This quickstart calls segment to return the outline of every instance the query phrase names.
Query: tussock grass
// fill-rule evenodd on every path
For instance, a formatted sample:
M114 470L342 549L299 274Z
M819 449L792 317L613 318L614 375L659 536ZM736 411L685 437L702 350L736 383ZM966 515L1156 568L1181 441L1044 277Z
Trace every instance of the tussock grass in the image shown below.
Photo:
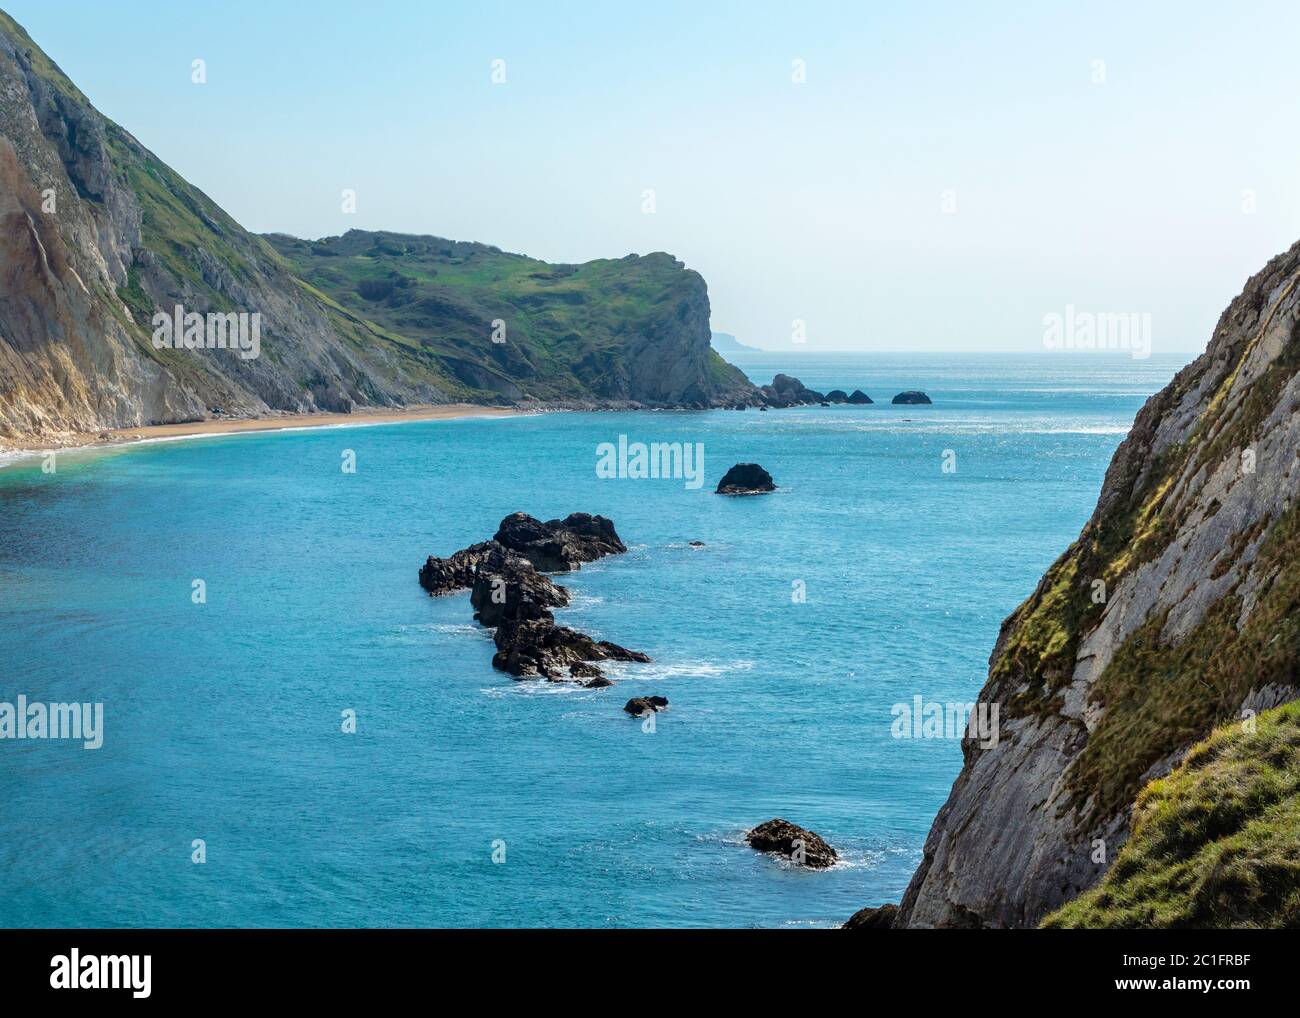
M1300 703L1292 703L1260 714L1251 733L1241 721L1226 725L1193 748L1185 762L1171 774L1144 787L1136 802L1132 836L1102 883L1045 919L1047 928L1300 928Z

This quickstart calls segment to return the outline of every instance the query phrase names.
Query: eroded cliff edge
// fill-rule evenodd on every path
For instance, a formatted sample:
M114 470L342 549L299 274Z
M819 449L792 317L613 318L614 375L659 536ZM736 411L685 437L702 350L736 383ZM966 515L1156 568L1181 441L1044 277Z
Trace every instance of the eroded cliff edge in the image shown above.
M1002 625L980 701L999 704L1002 731L994 749L963 742L964 765L926 840L923 859L901 902L895 927L1029 927L1101 880L1127 837L1134 800L1145 784L1166 774L1217 724L1297 698L1300 675L1300 527L1294 498L1300 479L1300 287L1300 243L1253 276L1220 318L1206 351L1145 405L1108 469L1097 507L1075 543L1053 564L1028 600Z

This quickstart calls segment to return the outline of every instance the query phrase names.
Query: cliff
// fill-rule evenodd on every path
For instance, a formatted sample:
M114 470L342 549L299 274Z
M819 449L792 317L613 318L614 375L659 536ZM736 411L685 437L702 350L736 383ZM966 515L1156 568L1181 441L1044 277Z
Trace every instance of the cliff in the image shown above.
M272 412L349 411L358 406L567 398L704 406L754 398L752 386L709 347L709 302L702 278L665 254L555 267L481 245L360 232L314 244L252 235L119 126L103 116L12 19L0 11L0 439L21 439L226 416L255 416ZM260 316L260 351L157 346L153 316L179 306L188 314ZM492 342L494 320L507 322L507 342ZM375 297L389 281L398 295Z
M1001 732L995 748L963 742L964 765L925 842L924 857L900 904L897 927L1030 927L1104 878L1129 835L1134 803L1144 787L1166 776L1217 726L1242 727L1240 719L1297 698L1300 675L1300 525L1294 498L1300 481L1300 348L1296 336L1300 307L1300 244L1258 272L1222 315L1206 351L1144 406L1108 469L1096 509L1077 540L1051 567L1029 599L1002 625L980 701L999 704ZM1200 788L1213 788L1213 773L1200 772Z
M465 386L504 400L595 400L701 406L758 398L745 377L710 348L708 291L702 277L665 253L593 261L576 265L555 265L481 244L457 242L435 237L357 231L312 242L275 234L265 238L309 286L364 315L365 319L416 344L420 355Z

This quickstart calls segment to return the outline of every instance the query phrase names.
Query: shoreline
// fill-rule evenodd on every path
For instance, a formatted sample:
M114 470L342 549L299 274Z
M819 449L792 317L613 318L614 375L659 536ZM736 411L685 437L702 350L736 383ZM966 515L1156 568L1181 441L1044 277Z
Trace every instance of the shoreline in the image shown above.
M359 409L351 413L278 413L256 418L218 419L66 434L37 440L11 442L0 440L0 465L53 452L68 452L115 448L168 440L287 430L301 430L332 427L367 426L422 421L531 415L534 411L510 407L492 407L473 404L456 403L443 405L421 404L399 408Z

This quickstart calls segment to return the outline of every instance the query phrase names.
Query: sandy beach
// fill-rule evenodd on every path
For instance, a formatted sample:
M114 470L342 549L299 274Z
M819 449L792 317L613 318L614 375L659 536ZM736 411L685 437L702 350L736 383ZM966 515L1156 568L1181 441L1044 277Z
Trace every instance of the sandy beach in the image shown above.
M181 437L353 425L357 426L460 418L513 416L529 412L509 407L493 407L460 403L440 405L413 405L401 408L361 408L349 414L337 413L275 414L257 418L235 419L219 419L111 430L95 433L73 433L13 442L0 438L0 453L14 455L57 449L61 451L83 448L103 447Z

